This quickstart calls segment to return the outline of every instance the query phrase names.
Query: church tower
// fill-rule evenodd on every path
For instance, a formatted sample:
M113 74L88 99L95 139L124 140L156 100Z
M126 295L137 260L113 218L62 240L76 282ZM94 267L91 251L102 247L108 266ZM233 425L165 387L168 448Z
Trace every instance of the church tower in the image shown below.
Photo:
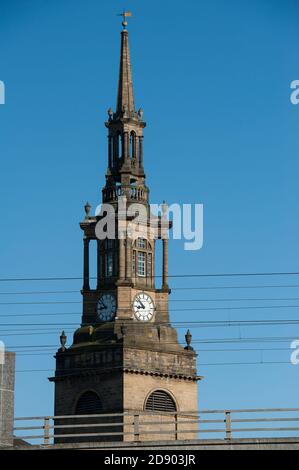
M61 348L57 351L55 377L49 379L55 382L55 416L120 413L140 415L138 419L146 418L147 424L142 429L150 431L149 420L164 420L167 412L178 413L197 410L197 387L196 354L190 344L190 333L186 334L187 347L179 345L176 329L171 326L168 305L170 290L168 284L168 240L166 235L172 224L165 217L166 206L162 205L162 214L154 217L151 213L149 201L149 189L146 184L143 154L143 132L146 125L143 119L143 111L135 109L127 24L124 17L121 44L120 64L116 110L108 109L108 119L105 125L108 131L108 160L105 185L102 191L102 212L91 216L91 206L87 203L85 207L86 217L80 224L83 234L83 310L81 326L74 334L73 343L69 348L65 347L66 338L63 332L61 339ZM89 269L89 252L91 243L96 244L97 256L97 283L91 288ZM176 422L175 432L168 435L140 434L140 439L192 438L197 436L183 433L184 425L179 429ZM157 287L155 280L155 252L157 243L162 243L162 280ZM125 435L117 439L133 440L129 417L123 415L122 420ZM109 223L114 230L107 229Z

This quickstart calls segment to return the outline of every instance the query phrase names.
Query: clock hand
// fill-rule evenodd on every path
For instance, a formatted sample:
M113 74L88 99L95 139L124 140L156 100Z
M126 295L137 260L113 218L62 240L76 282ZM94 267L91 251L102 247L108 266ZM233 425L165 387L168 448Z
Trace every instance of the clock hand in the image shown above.
M138 301L141 307L137 307L140 308L145 309L145 307L143 303L138 299Z

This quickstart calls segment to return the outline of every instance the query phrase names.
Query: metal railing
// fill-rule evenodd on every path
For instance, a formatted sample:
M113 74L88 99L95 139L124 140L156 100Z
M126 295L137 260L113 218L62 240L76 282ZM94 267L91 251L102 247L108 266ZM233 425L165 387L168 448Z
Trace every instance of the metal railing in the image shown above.
M294 431L299 437L299 408L273 408L267 409L207 410L183 412L172 412L168 413L162 412L128 411L120 413L88 415L47 416L16 418L14 432L16 437L31 443L50 445L54 443L73 442L103 441L115 442L124 440L128 442L145 441L209 439L213 438L228 440L240 437L282 437L294 436Z

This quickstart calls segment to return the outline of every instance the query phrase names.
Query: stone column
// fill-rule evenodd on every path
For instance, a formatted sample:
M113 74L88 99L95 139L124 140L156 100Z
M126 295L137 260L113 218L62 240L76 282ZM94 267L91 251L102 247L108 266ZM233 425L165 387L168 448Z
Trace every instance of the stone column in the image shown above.
M100 240L97 240L97 289L99 289L100 288L101 280L102 269L101 268L102 259L101 252L101 244Z
M88 290L90 289L89 280L89 244L90 240L86 237L85 236L83 240L84 242L84 263L83 282L83 288L84 290Z
M139 139L139 167L142 168L143 168L143 136L140 136Z
M124 279L125 277L125 257L126 259L125 252L125 240L123 239L119 239L119 275L120 279Z
M125 276L127 280L130 280L132 276L132 261L131 248L132 244L130 240L128 238L126 241L126 271Z
M108 136L108 164L109 168L112 168L113 166L113 151L112 140L112 136Z
M134 134L134 152L136 163L137 165L138 154L139 156L138 147L138 139L137 134Z
M124 132L123 137L123 152L124 160L130 160L130 156L129 141L129 136L128 132Z
M162 239L163 247L163 271L162 284L162 288L168 288L168 238L164 238Z

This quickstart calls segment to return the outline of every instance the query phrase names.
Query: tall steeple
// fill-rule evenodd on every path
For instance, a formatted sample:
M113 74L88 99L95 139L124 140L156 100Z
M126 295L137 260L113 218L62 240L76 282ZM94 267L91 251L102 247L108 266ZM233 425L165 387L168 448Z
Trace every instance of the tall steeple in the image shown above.
M49 379L55 382L55 416L61 416L58 422L66 424L63 417L76 414L81 415L80 422L86 428L68 428L67 432L72 438L62 436L62 430L55 428L56 442L76 442L76 433L88 432L92 437L80 437L78 442L91 441L130 440L138 434L141 441L151 439L154 431L157 440L168 439L190 439L190 429L197 433L196 416L192 428L178 422L176 412L188 412L197 408L197 390L196 353L190 345L191 339L190 331L186 334L187 348L179 344L176 330L171 326L169 312L168 261L168 239L163 236L165 227L170 230L172 223L157 216L154 225L149 202L149 191L146 185L143 163L143 112L135 110L126 19L131 13L123 12L123 30L121 34L121 54L117 104L116 111L109 109L106 125L108 132L108 162L105 185L102 191L104 211L91 216L89 203L85 205L85 218L80 224L83 234L83 287L81 292L83 299L81 326L75 331L72 344L66 346L66 338L63 332L60 338L61 346L57 352L55 377ZM157 432L160 426L149 424L151 414L155 413L155 421L165 422L165 412L170 412L166 422L173 423L168 434ZM156 287L156 249L158 242L161 246L162 281ZM117 413L115 420L108 418L110 425L104 426L105 420L96 421L85 415ZM90 276L90 255L96 252L96 283ZM127 416L140 416L141 431L136 432ZM108 219L115 228L112 234L108 228ZM143 435L144 424L151 434ZM119 428L123 431L123 436L116 432ZM101 427L95 432L97 422ZM135 218L136 211L141 217ZM91 244L95 249L90 251Z
M118 91L116 111L117 115L121 115L122 111L126 111L130 114L135 112L132 75L129 44L128 32L125 28L121 33L121 48L120 65L119 76Z
M105 124L108 129L108 166L106 174L106 183L103 189L103 202L116 203L120 195L125 195L129 203L135 201L148 205L148 189L145 184L145 176L143 162L143 130L146 124L143 120L143 112L141 108L137 113L135 108L133 92L133 87L128 32L126 28L127 24L124 18L121 34L121 47L118 89L116 110L115 112L110 108L108 111L108 120Z

